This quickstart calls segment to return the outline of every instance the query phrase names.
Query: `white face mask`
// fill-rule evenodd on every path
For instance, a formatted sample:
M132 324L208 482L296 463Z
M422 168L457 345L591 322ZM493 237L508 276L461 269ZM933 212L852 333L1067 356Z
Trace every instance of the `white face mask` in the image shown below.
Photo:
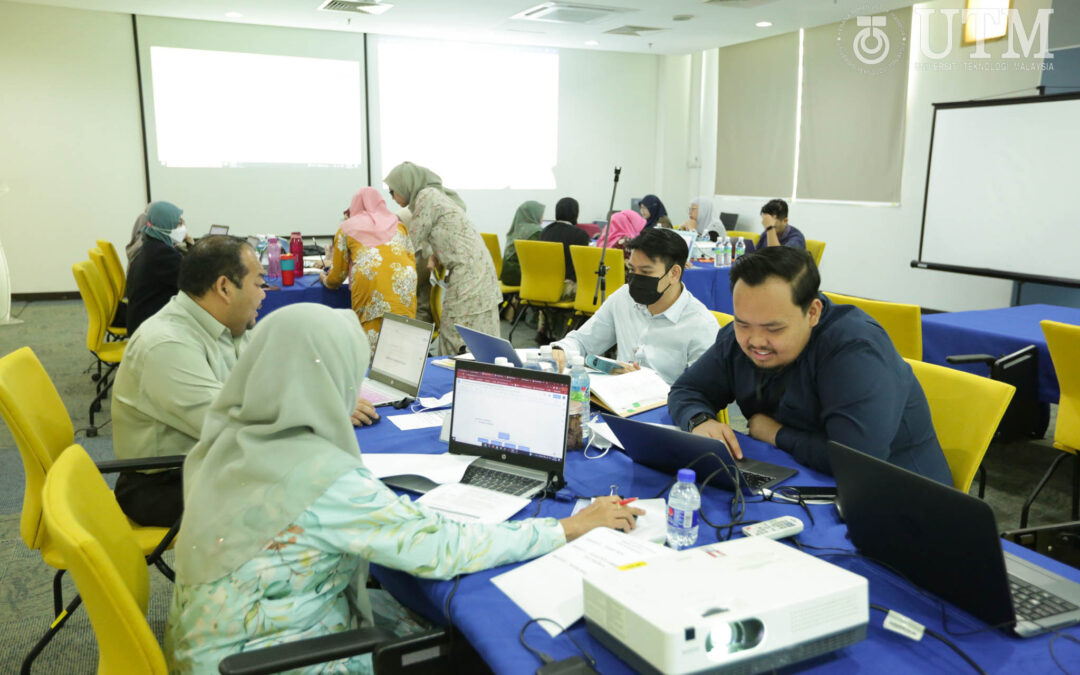
M185 239L187 234L186 225L180 225L169 232L170 239L176 244L181 244Z

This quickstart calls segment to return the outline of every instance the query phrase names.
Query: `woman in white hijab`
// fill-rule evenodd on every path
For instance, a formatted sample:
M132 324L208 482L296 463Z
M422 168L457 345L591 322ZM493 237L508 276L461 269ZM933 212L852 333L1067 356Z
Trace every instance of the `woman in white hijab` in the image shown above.
M632 530L634 515L643 513L607 497L569 519L526 519L496 525L452 522L391 491L364 468L350 416L368 364L369 347L355 312L310 304L286 306L261 322L209 411L201 435L184 466L185 513L176 543L176 583L169 615L165 648L170 672L216 672L218 662L227 655L373 624L373 616L365 585L369 561L427 578L441 579L542 555L599 525ZM367 656L319 666L315 672L370 672Z
M692 201L689 210L689 218L678 227L682 230L696 230L699 237L711 231L723 232L725 229L715 210L712 198L707 196L702 196Z

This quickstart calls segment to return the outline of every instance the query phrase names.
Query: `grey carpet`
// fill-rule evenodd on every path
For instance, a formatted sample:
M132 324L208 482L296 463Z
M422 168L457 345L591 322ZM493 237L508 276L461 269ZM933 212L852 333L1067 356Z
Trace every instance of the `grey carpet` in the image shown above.
M37 552L28 550L19 536L19 521L24 485L22 464L7 425L0 425L0 673L17 672L23 657L52 621L51 583L54 571L43 563ZM81 301L49 301L45 302L16 303L14 311L25 323L0 327L0 356L27 344L32 347L56 385L77 430L88 425L88 405L95 391L87 369L94 362L86 347L87 318ZM984 463L990 473L987 499L996 513L1001 529L1016 527L1023 498L1057 453L1047 441L992 446ZM92 673L96 670L97 648L85 609L81 607L35 663L34 673ZM1059 522L1069 519L1069 474L1064 468L1047 488L1032 512L1033 524ZM152 568L149 620L159 641L163 634L172 585ZM96 439L77 432L77 439L95 459L112 458L111 426L105 423ZM523 322L514 333L513 343L518 347L536 346L535 331ZM729 409L735 428L745 431L746 423L735 405ZM104 405L98 424L109 420L109 403ZM69 579L65 583L65 599L71 599L74 589ZM509 333L509 323L503 321L503 336Z

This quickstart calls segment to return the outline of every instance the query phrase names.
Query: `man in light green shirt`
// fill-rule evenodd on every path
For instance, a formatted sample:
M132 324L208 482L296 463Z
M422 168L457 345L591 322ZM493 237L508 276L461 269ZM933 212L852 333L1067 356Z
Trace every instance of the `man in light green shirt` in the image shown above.
M265 293L262 268L253 248L244 240L224 235L202 238L184 258L179 269L179 291L164 308L144 322L129 342L115 379L112 398L115 456L121 460L187 454L199 439L205 415L248 340ZM116 497L126 515L141 525L172 526L182 514L181 469L163 471L122 473L116 484ZM354 424L369 424L378 417L369 403L361 398L353 415Z

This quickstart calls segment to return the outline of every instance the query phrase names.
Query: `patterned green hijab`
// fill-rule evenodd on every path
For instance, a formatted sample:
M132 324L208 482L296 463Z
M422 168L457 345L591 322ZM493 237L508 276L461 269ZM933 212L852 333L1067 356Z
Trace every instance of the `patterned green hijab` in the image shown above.
M423 189L429 187L437 188L464 210L466 210L466 205L457 193L444 187L441 178L429 169L414 164L410 162L403 162L390 171L383 181L394 193L399 194L407 200L409 209L415 212L415 200L418 193Z
M504 258L509 257L516 259L516 249L513 242L518 239L525 240L532 239L542 228L541 222L543 217L545 206L537 201L526 201L518 207L511 226L506 236L506 245L503 254Z
M339 477L363 464L350 416L369 362L369 345L355 312L306 303L287 306L260 322L249 345L242 354L208 412L199 441L185 461L183 478L185 511L176 543L176 569L180 581L190 584L209 583L233 571L256 556L269 541L302 514Z

